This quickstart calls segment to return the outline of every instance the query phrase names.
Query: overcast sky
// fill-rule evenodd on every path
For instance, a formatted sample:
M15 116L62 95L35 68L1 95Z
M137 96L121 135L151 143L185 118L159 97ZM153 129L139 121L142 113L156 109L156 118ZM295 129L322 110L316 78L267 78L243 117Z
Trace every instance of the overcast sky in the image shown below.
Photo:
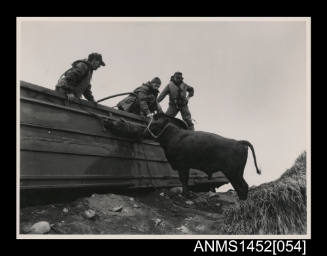
M65 21L22 21L18 33L18 46L19 79L42 86L53 89L59 77L75 60L85 58L92 52L100 52L106 65L93 73L92 90L96 100L114 94L131 91L156 76L160 77L162 81L161 91L175 71L182 71L186 83L194 87L195 93L189 104L192 116L196 121L194 129L216 133L225 137L250 141L254 146L259 166L262 170L262 176L257 175L250 149L244 177L250 185L256 185L276 179L288 168L292 166L297 156L306 149L306 120L306 91L306 21L159 21L154 21ZM103 102L104 106L114 106L122 97ZM166 111L168 101L168 97L161 104Z

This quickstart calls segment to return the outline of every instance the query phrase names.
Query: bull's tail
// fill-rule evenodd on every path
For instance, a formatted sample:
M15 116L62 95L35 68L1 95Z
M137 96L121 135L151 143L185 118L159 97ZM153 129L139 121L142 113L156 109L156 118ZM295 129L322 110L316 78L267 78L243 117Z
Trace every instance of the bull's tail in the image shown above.
M252 152L255 165L257 173L260 174L261 174L261 170L258 168L256 160L255 152L253 146L250 142L243 140L239 141L240 143L249 147L250 147L250 148Z

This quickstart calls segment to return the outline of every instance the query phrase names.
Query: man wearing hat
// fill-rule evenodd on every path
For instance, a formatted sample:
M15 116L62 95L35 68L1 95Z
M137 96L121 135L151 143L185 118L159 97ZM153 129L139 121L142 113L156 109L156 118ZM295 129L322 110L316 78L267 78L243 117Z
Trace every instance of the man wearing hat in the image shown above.
M159 92L159 88L161 84L160 78L156 77L149 81L144 83L133 91L134 95L130 95L122 100L117 104L118 109L129 112L139 115L150 117L155 110L159 113L163 113L161 107L157 101L157 96Z
M92 77L93 71L98 69L101 66L105 66L105 63L103 62L101 54L97 53L90 53L87 59L78 60L72 63L72 67L68 70L60 77L56 86L56 91L62 92L66 94L69 100L75 97L80 99L82 95L89 101L95 102L94 98L92 94L90 81Z
M158 98L158 102L161 102L169 93L169 106L165 114L174 117L178 114L179 110L183 119L188 125L190 130L194 130L194 125L191 118L191 114L188 107L188 99L194 95L194 89L190 86L183 82L183 77L181 72L175 72L173 76L172 75L170 81L161 93Z

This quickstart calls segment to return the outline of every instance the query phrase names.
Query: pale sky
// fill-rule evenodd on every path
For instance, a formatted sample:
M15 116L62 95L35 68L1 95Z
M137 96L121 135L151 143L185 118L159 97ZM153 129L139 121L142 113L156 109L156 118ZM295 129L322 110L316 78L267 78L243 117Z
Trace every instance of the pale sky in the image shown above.
M85 58L92 52L100 52L106 65L93 73L92 90L96 100L111 95L132 90L156 76L162 79L161 91L175 71L182 71L186 83L194 87L195 93L188 104L193 117L196 121L195 129L214 133L230 138L250 141L254 147L258 164L262 171L262 175L256 175L252 154L250 148L244 176L249 185L256 185L276 179L287 169L291 167L298 155L306 149L306 120L306 90L306 62L306 21L178 21L161 21L157 19L153 21L104 21L45 21L21 21L18 33L18 57L19 79L45 87L53 89L60 75L71 66L72 61ZM122 97L102 102L108 106L114 106ZM168 103L168 97L160 104L166 110Z

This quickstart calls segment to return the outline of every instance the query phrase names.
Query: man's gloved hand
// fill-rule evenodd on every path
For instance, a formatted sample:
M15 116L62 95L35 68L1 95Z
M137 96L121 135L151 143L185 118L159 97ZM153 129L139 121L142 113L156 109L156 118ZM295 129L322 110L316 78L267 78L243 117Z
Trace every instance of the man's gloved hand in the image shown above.
M151 118L154 116L154 113L149 113L149 115L148 113L146 117Z
M74 94L73 93L69 93L68 92L67 97L69 101L73 99L74 98L75 98Z

